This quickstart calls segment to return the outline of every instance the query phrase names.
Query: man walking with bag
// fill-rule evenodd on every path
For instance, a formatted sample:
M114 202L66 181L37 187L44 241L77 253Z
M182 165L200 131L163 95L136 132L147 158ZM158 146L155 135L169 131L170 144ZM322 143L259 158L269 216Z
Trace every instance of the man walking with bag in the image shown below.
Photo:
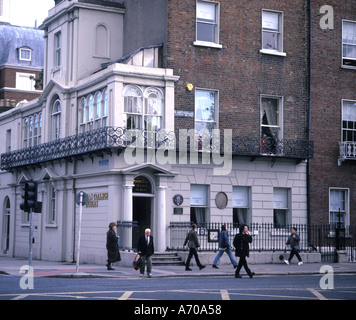
M143 260L143 262L140 268L140 277L143 277L145 270L145 265L147 262L147 275L150 279L152 276L152 255L154 254L154 250L153 237L151 236L151 232L150 228L145 230L145 235L141 236L138 241L137 246L137 250L139 254L140 254Z
M192 228L187 235L187 236L183 245L184 249L187 243L190 250L189 253L186 263L186 266L185 271L191 271L193 270L189 267L192 256L194 255L197 264L200 270L201 270L206 267L205 266L201 264L196 249L200 248L200 244L198 240L196 231L195 230L197 226L195 225L197 224L192 224Z

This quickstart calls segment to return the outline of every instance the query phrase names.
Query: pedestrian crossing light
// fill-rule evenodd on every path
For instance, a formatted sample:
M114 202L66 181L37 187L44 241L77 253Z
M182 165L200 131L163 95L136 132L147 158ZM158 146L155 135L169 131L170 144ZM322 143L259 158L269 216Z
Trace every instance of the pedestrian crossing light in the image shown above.
M26 212L30 212L31 209L35 209L37 206L37 183L33 181L28 181L30 182L26 182L23 188L24 192L22 196L23 200L24 201L20 204L20 208Z

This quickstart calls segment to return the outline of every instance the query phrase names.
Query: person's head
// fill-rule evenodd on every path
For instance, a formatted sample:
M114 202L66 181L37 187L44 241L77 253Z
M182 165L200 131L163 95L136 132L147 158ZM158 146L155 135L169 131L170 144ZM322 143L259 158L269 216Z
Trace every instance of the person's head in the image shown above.
M197 226L197 225L193 223L191 227L192 227L193 230L195 230Z
M227 229L227 225L223 224L221 227L221 231L227 231L228 227Z
M292 227L291 230L292 233L294 234L297 230L297 228L296 227Z
M246 233L248 230L248 226L245 224L242 225L241 224L239 228L240 232L241 233Z
M111 222L109 225L109 229L111 230L115 230L117 225L115 222Z
M145 230L145 234L146 236L150 236L151 232L152 231L148 228L146 229Z

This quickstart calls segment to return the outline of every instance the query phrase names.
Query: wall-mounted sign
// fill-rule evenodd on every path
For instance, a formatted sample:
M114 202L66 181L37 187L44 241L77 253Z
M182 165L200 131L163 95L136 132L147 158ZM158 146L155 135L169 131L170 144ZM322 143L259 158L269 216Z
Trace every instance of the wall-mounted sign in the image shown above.
M134 178L134 182L133 193L147 193L151 194L152 193L152 189L150 181L145 177L141 176Z
M98 201L101 200L108 200L108 193L94 193L86 195L88 196L88 200L86 204L86 207L98 207Z
M184 199L182 195L178 194L176 194L173 198L173 202L175 205L180 206L183 202Z
M216 194L215 201L217 208L222 209L226 208L228 202L228 198L225 192L220 192Z

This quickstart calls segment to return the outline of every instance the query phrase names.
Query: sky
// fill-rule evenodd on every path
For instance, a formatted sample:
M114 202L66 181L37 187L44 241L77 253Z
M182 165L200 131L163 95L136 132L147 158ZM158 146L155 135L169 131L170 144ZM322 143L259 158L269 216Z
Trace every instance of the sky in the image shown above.
M42 24L43 20L48 17L48 10L54 7L54 0L10 0L10 23L14 25L22 26L35 27L35 22L37 18L37 27Z

